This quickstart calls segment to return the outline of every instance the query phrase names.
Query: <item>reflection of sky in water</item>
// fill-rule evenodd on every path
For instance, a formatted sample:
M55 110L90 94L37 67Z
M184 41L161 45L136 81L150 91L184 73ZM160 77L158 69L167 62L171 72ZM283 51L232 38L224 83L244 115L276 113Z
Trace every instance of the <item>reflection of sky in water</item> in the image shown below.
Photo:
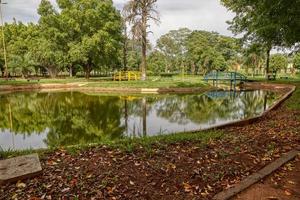
M216 126L245 119L247 118L256 116L262 113L264 109L268 109L270 105L273 101L266 102L266 107L262 104L258 105L255 110L252 110L251 116L245 116L244 104L239 96L237 96L232 103L238 108L230 113L225 117L217 116L204 122L197 123L192 120L184 118L182 122L172 122L168 119L159 116L155 107L159 107L156 105L164 106L159 102L150 108L152 110L148 113L146 122L147 126L147 136L153 136L163 134L167 134L179 132L191 131L210 128ZM128 130L125 134L132 137L139 136L143 135L143 121L142 117L131 116L128 120ZM256 96L260 96L266 93L263 91L248 91L246 92ZM179 109L175 112L181 112ZM245 93L237 94L238 95L242 95ZM214 110L211 111L214 112Z
M43 142L46 138L47 140L47 130L44 132L40 134L32 133L32 135L28 136L17 134L12 134L8 131L10 130L5 130L1 132L0 133L0 147L5 150L12 149L34 149L47 148L47 145Z
M0 146L4 149L13 149L46 148L49 144L50 146L61 145L70 145L96 142L104 139L122 137L122 135L133 137L149 136L204 129L223 124L258 115L272 103L276 96L272 93L264 91L249 91L235 94L221 91L220 92L192 95L171 95L124 97L119 98L115 96L92 96L81 93L37 93L33 96L29 93L24 96L20 93L11 94L7 99L9 102L13 102L21 107L16 112L33 114L38 113L36 120L39 130L45 130L40 133L35 131L15 134L10 133L8 127L0 127ZM7 113L6 107L0 106L0 117L5 120L7 116L1 116L1 109ZM19 122L25 127L30 130L27 126L27 121L22 122L22 120ZM34 104L30 104L31 101L36 101ZM127 108L123 102L126 102ZM146 127L144 130L144 123Z

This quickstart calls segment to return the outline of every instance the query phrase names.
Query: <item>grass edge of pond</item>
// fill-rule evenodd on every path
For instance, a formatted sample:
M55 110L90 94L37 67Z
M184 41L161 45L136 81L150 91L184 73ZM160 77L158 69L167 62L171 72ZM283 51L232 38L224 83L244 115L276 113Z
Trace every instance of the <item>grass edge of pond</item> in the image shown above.
M224 138L225 134L219 130L209 130L207 131L203 131L191 133L178 133L167 135L163 135L150 137L138 138L128 138L120 139L113 141L104 141L99 143L89 144L82 144L66 147L58 147L46 149L35 149L21 150L9 150L5 151L0 148L0 160L29 154L37 153L42 158L58 150L62 149L66 150L69 154L76 154L87 149L92 148L100 147L105 147L113 149L118 149L124 152L128 153L132 153L142 147L150 155L154 146L157 148L164 148L164 146L184 142L199 142L199 147L203 147L211 141L212 141Z

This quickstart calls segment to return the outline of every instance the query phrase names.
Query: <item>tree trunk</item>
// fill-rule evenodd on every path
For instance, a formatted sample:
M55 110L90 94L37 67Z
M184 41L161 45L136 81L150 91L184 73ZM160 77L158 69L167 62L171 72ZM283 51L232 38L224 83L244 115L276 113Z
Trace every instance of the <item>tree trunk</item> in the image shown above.
M270 56L271 48L268 48L267 53L266 68L266 79L269 80L270 79L269 75L270 69L269 71L270 65Z
M146 78L147 74L146 76L147 65L146 56L147 46L146 35L145 37L143 33L142 52L142 58L141 69L142 77L141 77L143 81L145 81L147 77Z
M91 62L88 62L88 63L85 68L85 77L87 80L90 79L90 74L92 70L91 66Z
M89 64L86 68L85 77L86 79L90 79L90 68Z
M146 73L147 69L147 62L146 58L147 54L147 17L148 13L147 8L143 8L142 19L142 31L141 35L142 39L142 56L141 71L142 75L141 79L144 81L145 81L147 77Z
M127 65L128 61L127 63L128 51L128 43L127 32L127 28L125 23L124 28L124 35L125 35L123 43L123 66L125 71L129 70L128 69Z
M58 69L57 71L56 67L52 66L49 66L47 69L50 77L52 78L56 78L58 73Z
M194 75L198 74L196 72L196 67L194 63L192 63L191 68L191 73Z
M69 75L71 79L73 76L73 66L70 66L69 69Z

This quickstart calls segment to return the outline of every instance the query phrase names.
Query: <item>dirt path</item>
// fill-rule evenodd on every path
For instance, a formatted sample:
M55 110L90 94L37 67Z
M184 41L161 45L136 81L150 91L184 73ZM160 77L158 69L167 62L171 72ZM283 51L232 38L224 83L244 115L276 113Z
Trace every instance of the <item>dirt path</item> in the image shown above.
M287 164L265 180L260 183L254 185L244 192L238 195L237 197L233 198L233 200L300 200L300 154L295 160Z

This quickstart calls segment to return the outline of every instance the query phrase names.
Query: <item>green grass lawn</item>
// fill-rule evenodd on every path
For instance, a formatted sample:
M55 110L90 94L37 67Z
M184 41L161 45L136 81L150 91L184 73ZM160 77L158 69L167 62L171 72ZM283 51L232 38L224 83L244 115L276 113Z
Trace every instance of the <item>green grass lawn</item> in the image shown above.
M113 87L120 88L178 88L199 87L205 87L209 85L205 82L204 82L202 77L200 76L188 76L184 77L163 78L157 77L151 77L146 81L110 81L96 82L92 82L88 83L87 87L108 87L115 88Z
M178 133L167 135L163 135L150 137L134 138L128 138L118 139L113 141L107 140L109 141L102 141L101 143L89 144L77 145L66 147L62 147L71 153L74 152L81 151L87 148L99 146L105 146L109 147L113 149L119 149L126 152L132 152L137 149L141 147L145 148L147 151L151 151L153 146L154 145L159 148L167 145L179 143L184 142L189 142L189 141L198 143L199 147L207 145L208 142L212 140L217 140L222 138L226 135L221 131L213 130L203 131L192 133ZM24 150L9 150L3 151L0 146L0 160L12 157L34 153L37 153L41 156L48 153L54 152L61 147L47 149L43 149L31 150L32 149Z
M22 85L43 84L47 84L56 83L60 84L73 83L86 83L88 87L103 87L108 88L106 87L117 88L171 88L202 87L206 87L209 85L203 81L203 77L199 76L187 76L183 77L179 76L175 76L172 78L162 78L158 76L152 76L154 77L149 77L147 81L111 81L106 78L92 78L89 80L82 78L77 78L55 79L42 79L38 82L36 81L32 81L28 82L27 80L23 79L18 79L10 81L5 81L7 80L0 79L0 85Z

